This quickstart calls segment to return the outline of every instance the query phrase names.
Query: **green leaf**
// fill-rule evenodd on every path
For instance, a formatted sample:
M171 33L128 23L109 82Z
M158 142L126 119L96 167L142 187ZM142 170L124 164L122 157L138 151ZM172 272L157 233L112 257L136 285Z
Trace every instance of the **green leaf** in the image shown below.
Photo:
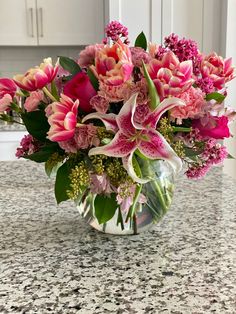
M101 224L105 223L108 221L113 217L116 211L116 210L119 206L117 203L116 198L116 194L114 193L113 192L110 196L110 197L103 195L97 195L94 201L95 215L100 225Z
M206 95L206 99L207 101L214 100L218 102L218 103L222 103L226 97L226 96L223 95L217 92L214 92Z
M235 159L235 157L228 153L228 154L227 158L230 159Z
M47 133L50 127L48 123L47 117L45 116L45 112L42 110L38 110L36 111L23 113L21 116L24 123L28 132L35 138L39 140L44 142L46 139Z
M57 143L48 142L50 143L48 145L47 143L44 147L40 148L40 151L34 153L23 158L28 159L39 163L43 162L46 162L51 156L54 153L60 149Z
M146 79L148 85L148 89L150 98L150 108L151 110L155 110L155 109L160 103L160 99L157 92L156 88L152 79L151 79L146 67L146 66L143 61L143 63L144 75Z
M45 171L47 175L49 178L55 176L59 168L63 165L63 161L60 161L56 163L53 163L47 160L45 163Z
M94 74L91 69L88 69L87 73L89 77L91 83L95 90L98 91L99 87L99 82L95 75Z
M63 69L67 70L69 72L74 75L75 74L76 74L82 71L81 67L72 59L67 57L59 56L59 62Z
M71 170L71 169L67 160L59 169L58 169L56 177L55 186L55 196L58 204L69 199L69 198L66 191L70 189L70 182L71 184L69 177Z
M137 37L135 41L135 47L140 47L144 49L145 51L147 48L147 40L145 35L144 32L141 32Z
M56 85L54 81L52 81L51 84L51 93L58 101L59 99L59 97Z

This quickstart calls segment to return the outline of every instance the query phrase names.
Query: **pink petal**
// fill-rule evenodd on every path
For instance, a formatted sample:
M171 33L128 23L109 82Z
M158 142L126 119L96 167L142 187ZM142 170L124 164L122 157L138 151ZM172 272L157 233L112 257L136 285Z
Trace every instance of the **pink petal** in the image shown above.
M113 157L124 157L131 153L134 150L136 146L136 142L134 141L130 141L130 139L126 137L123 133L119 131L110 143L104 146L93 148L89 151L89 156L100 154Z
M116 118L119 129L125 134L133 135L135 133L135 129L133 124L132 122L134 114L136 107L136 101L138 94L139 93L135 93L125 102L118 115L117 118Z
M107 130L111 131L115 133L118 131L118 128L116 120L116 115L112 113L107 114L103 114L95 112L96 113L91 113L87 115L83 118L82 123L90 119L97 119L101 120L104 124Z
M133 157L134 149L129 155L122 158L123 165L130 177L136 182L143 184L144 184L151 180L149 179L145 179L138 177L134 170L132 161Z
M57 142L66 141L74 136L74 130L69 130L71 131L62 130L64 131L58 131L54 134L53 132L48 132L48 138L52 141Z
M69 111L65 117L64 122L64 126L66 130L70 130L75 128L76 126L77 121L76 120L76 115L75 117L74 113L70 112Z
M162 159L168 161L172 167L175 172L176 173L177 173L181 170L182 164L181 160L170 146L163 136L157 131L155 130L150 130L144 135L148 136L146 141L144 140L139 143L138 148L143 155L150 159Z
M142 128L146 128L148 126L155 129L158 121L165 112L171 109L176 106L185 106L185 103L180 99L175 97L171 97L171 98L164 99L160 104L147 118L144 123L144 125L145 127Z

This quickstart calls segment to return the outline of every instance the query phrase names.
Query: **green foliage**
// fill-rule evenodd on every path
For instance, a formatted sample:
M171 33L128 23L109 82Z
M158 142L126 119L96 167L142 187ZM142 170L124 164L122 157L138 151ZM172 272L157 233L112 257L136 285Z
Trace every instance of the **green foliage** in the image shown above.
M42 110L37 110L39 111L27 112L21 114L22 119L25 125L28 132L35 138L40 141L45 142L47 134L48 131L50 127L48 123L47 118L44 111Z
M207 101L214 100L218 102L218 103L222 103L224 100L226 96L223 95L217 92L214 92L206 95L206 99Z
M59 169L58 169L56 177L55 186L55 196L58 204L69 199L67 192L70 188L70 182L71 184L69 177L71 170L71 169L67 160Z
M160 99L155 86L153 80L151 79L146 67L147 66L143 63L144 76L145 76L148 85L148 89L150 98L150 106L151 110L155 110L155 109L160 103Z
M82 71L81 67L72 59L67 57L59 56L59 62L63 69L64 69L74 75Z
M108 221L114 216L116 210L119 206L117 203L116 198L116 194L114 193L113 192L110 196L110 197L103 195L97 195L94 201L95 215L100 225L101 224L105 223Z
M144 49L145 51L147 48L147 40L145 35L142 31L137 37L135 41L135 47L140 47Z
M91 83L95 90L98 91L99 87L99 83L98 80L94 74L91 69L88 69L87 73L89 77Z

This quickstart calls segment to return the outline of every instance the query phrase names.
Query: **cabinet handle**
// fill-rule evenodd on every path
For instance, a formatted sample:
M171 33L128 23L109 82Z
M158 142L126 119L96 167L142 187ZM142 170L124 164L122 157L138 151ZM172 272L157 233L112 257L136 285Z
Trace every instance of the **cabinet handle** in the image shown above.
M34 37L34 30L33 15L33 8L29 8L29 12L30 22L30 28L29 26L30 30L30 36L33 37Z
M39 8L40 23L40 37L43 37L44 36L43 27L43 8Z

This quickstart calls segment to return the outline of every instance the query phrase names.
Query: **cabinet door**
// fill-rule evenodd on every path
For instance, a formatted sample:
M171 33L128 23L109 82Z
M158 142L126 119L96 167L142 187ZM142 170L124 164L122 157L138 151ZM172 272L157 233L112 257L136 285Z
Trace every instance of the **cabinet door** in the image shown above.
M134 44L135 40L139 33L143 31L146 36L148 41L155 42L161 44L162 17L161 19L162 7L161 9L162 0L109 0L105 2L106 4L106 22L117 20L124 24L128 28L129 34L129 39L132 45Z
M49 0L37 0L38 37L39 45L84 45L94 43L103 39L104 27L104 9L103 0Z
M37 40L36 17L36 0L0 0L0 45L4 46L29 45L37 45Z

